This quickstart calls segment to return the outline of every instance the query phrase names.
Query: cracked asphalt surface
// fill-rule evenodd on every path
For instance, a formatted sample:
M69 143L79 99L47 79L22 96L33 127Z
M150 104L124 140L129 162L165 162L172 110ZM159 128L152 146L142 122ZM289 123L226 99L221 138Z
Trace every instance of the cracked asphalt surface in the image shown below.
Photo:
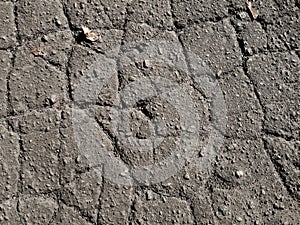
M244 1L232 0L207 1L197 0L76 0L14 0L8 1L0 0L0 195L0 225L39 224L53 225L156 224L253 224L257 225L300 224L300 141L299 137L300 115L300 0L266 0L253 2L259 11L258 19L253 19ZM211 164L203 170L196 164L188 164L175 175L164 181L146 186L125 186L114 183L97 173L85 157L80 154L73 132L70 104L74 101L74 92L84 72L97 57L132 41L163 40L176 42L185 49L198 55L208 66L222 89L227 108L227 125L223 134L224 142ZM112 149L118 149L118 153L128 164L143 165L163 159L172 153L175 144L174 139L177 134L178 116L168 103L155 99L149 99L139 105L139 109L134 109L131 119L133 132L141 139L148 137L147 125L149 118L161 115L172 124L168 136L161 146L153 152L136 152L129 148L119 148L117 138L111 134L109 111L115 95L138 77L159 75L188 86L198 112L202 115L200 133L204 143L207 139L211 120L206 97L191 84L189 76L173 68L146 64L142 62L122 68L114 75L98 97L96 119L104 133L105 144ZM88 27L102 38L97 41L88 41L82 35L82 26ZM196 158L201 158L201 145ZM152 107L159 102L161 107Z

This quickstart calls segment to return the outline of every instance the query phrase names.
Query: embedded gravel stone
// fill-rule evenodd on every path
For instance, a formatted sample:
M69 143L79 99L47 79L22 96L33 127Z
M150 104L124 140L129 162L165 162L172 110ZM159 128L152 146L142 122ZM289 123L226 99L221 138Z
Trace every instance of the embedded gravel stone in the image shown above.
M17 44L16 37L16 29L14 11L14 7L13 3L6 1L8 2L0 2L0 25L1 23L0 32L0 48L4 49L5 48L13 47Z

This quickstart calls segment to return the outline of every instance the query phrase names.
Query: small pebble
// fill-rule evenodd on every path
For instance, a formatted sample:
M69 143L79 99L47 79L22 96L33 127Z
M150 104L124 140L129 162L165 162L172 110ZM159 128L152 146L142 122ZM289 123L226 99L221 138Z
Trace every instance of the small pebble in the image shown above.
M50 98L51 104L53 104L58 100L58 96L56 95L52 95Z
M244 176L244 172L240 170L238 171L236 171L236 176L239 178Z
M146 196L147 201L148 200L152 200L153 198L153 193L152 195L151 191L147 191Z
M190 176L187 172L184 176L184 179L189 180L190 178Z
M274 203L273 207L276 209L283 210L285 208L283 204L279 203Z
M241 217L237 217L237 221L240 222L242 221L242 218Z
M143 66L146 68L152 67L151 66L151 61L149 60L144 60Z
M44 42L48 42L48 37L45 35L40 39Z

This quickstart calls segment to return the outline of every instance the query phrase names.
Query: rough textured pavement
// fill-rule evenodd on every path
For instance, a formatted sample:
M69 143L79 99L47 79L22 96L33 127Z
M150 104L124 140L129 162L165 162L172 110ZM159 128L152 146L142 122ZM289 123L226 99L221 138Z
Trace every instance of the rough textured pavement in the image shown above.
M37 224L50 225L158 224L269 224L300 224L300 143L299 134L300 126L300 0L271 0L257 1L253 3L259 11L258 17L254 20L244 1L234 0L205 1L199 0L77 0L14 0L8 1L0 0L0 204L0 225ZM211 165L203 170L194 165L188 165L173 176L162 182L148 186L125 186L114 183L97 173L80 153L73 135L69 102L74 100L74 93L83 71L99 56L126 43L150 39L172 40L201 57L213 72L222 89L227 108L227 122L223 145ZM189 78L171 68L136 64L119 71L99 96L97 119L102 128L109 133L109 119L107 112L116 93L138 77L159 74L164 75L179 83L189 83ZM140 153L125 149L121 154L125 161L134 165L143 165L168 156L172 151L176 132L170 132L168 139L157 151ZM143 114L154 115L151 105L156 103L151 99L132 114L133 129L141 139L147 136L147 131L143 130L149 118ZM203 125L211 123L205 99L201 92L190 86L192 95L199 111L203 116ZM163 107L157 109L161 115L176 124L178 118L171 108ZM82 26L86 26L102 38L93 42L86 40L82 33ZM117 148L116 137L107 136L107 141L111 148ZM207 129L199 131L204 141L207 137Z

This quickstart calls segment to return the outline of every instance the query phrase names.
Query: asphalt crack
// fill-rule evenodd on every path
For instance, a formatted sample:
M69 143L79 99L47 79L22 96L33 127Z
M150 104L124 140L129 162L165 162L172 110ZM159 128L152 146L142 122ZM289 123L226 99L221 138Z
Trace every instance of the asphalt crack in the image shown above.
M264 133L268 135L269 134L268 130L267 133L265 127L266 115L266 111L261 99L260 94L255 85L255 82L251 77L248 72L247 60L248 61L250 56L246 56L243 40L238 37L239 32L238 32L233 24L232 25L236 32L237 36L237 40L239 44L239 46L243 55L243 70L245 75L246 75L250 82L252 87L255 94L255 96L258 101L261 110L263 114L262 123L262 130L260 130L260 138L263 142L265 145L265 142L263 138ZM285 181L284 177L281 174L277 164L276 163L272 158L272 156L269 152L264 145L264 151L268 157L270 162L272 163L273 167L277 174L283 186L286 190L289 195L294 199L292 194L288 186Z

